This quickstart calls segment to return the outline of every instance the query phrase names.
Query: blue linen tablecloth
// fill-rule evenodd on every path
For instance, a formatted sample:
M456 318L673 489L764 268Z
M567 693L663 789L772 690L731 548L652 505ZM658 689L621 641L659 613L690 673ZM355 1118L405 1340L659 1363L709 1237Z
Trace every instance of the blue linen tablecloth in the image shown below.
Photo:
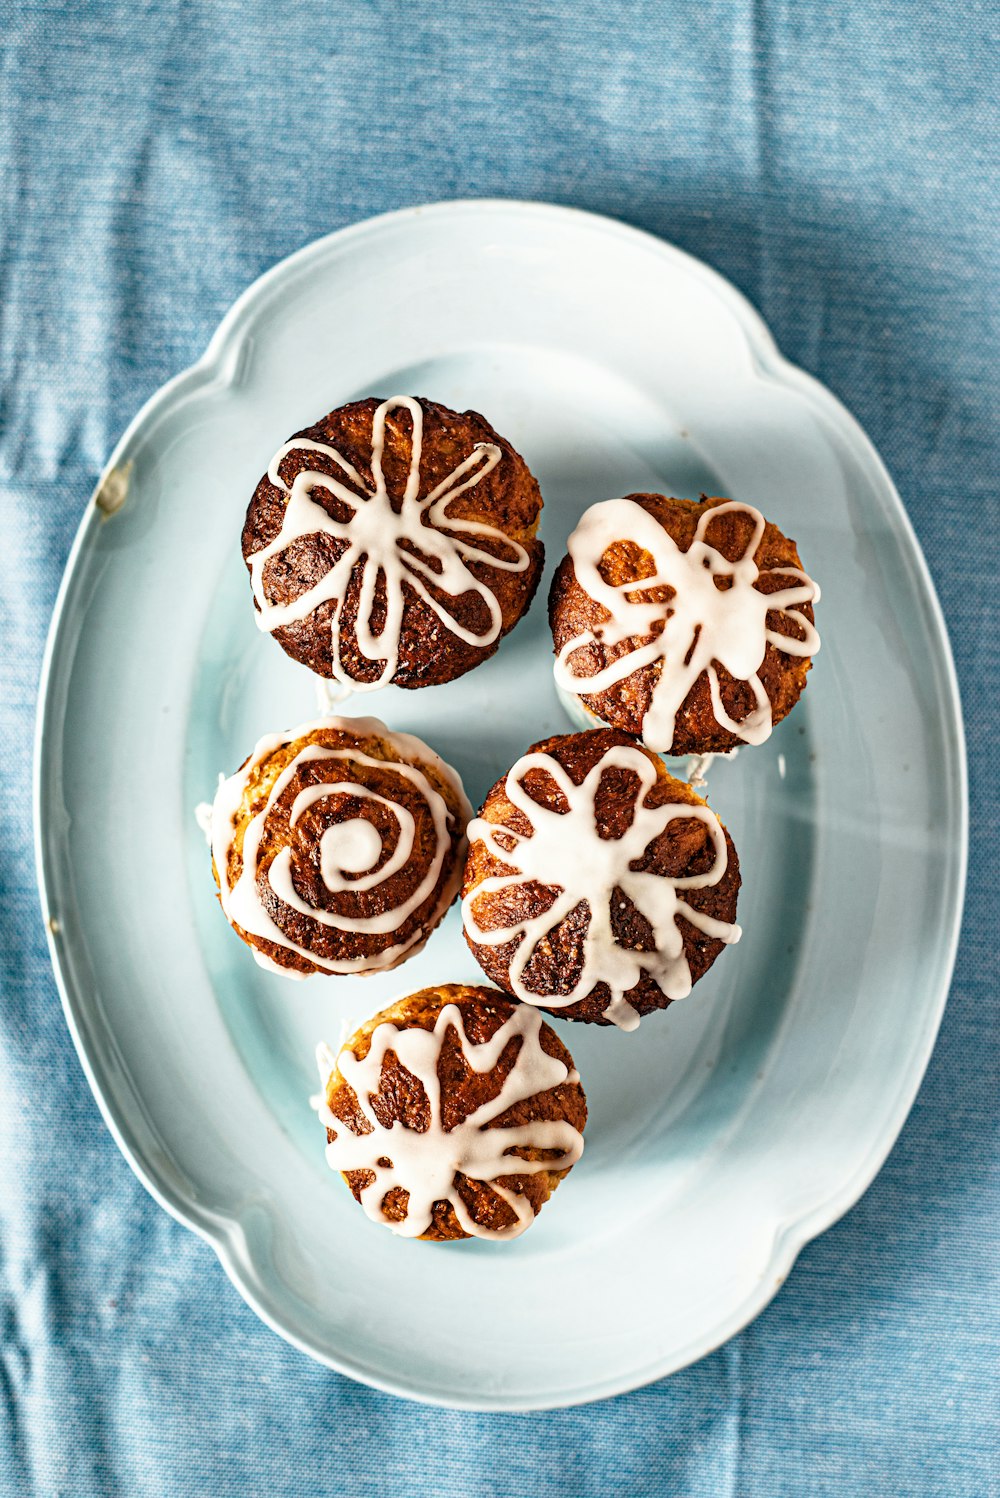
M286 7L226 0L2 7L0 297L0 767L0 940L0 1492L21 1495L487 1495L983 1495L997 1491L996 1059L998 791L996 776L998 512L996 10L984 3L595 0L416 5L394 0ZM924 546L950 626L966 708L972 773L973 843L965 933L940 1040L911 1119L876 1183L842 1222L805 1250L778 1299L753 1326L697 1366L631 1396L556 1414L505 1417L427 1410L363 1388L306 1360L259 1323L227 1282L211 1250L157 1208L120 1158L86 1086L60 1012L38 916L29 820L32 716L44 634L71 539L97 474L130 416L155 389L197 356L232 299L263 270L313 237L387 208L444 196L536 196L619 216L676 242L729 275L760 308L785 352L828 384L858 416L887 460Z

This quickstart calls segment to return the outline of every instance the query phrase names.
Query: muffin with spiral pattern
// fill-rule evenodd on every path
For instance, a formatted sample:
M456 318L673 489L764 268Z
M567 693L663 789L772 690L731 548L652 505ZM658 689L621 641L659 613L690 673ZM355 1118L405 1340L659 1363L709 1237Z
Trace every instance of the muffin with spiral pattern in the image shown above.
M295 978L315 973L362 974L389 970L421 949L457 895L466 845L465 830L471 811L457 773L417 737L392 732L374 718L325 718L262 739L240 769L219 785L210 816L213 867L224 914L261 965Z

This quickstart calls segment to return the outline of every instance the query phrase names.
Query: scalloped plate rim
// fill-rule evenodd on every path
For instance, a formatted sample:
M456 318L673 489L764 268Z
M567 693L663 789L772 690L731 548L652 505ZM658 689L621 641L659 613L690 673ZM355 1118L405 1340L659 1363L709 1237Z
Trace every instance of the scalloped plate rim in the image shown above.
M570 1407L627 1393L680 1370L717 1349L761 1313L778 1292L804 1246L839 1220L868 1189L900 1135L930 1060L951 983L963 914L968 852L968 780L964 728L958 682L943 613L923 551L898 492L878 452L855 418L828 388L782 355L769 329L749 300L717 270L667 241L612 217L554 203L502 198L472 198L408 206L364 219L318 238L273 265L246 288L223 317L202 356L155 391L124 430L95 486L71 546L56 598L42 661L33 760L33 812L36 873L49 953L66 1021L84 1073L109 1131L133 1172L162 1208L213 1247L231 1283L258 1317L282 1338L323 1365L381 1391L435 1406L476 1411L540 1411ZM365 1366L359 1357L334 1357L327 1349L289 1331L267 1302L263 1280L245 1274L238 1245L246 1237L239 1217L198 1205L172 1189L141 1152L128 1122L112 1106L101 1078L102 1056L92 1054L84 1038L80 1012L51 924L49 853L46 846L46 789L44 783L52 702L50 690L78 567L95 525L103 523L96 501L109 476L120 466L137 434L151 425L179 399L207 386L232 387L249 329L271 289L337 245L421 215L533 214L562 220L635 241L700 278L726 306L739 327L753 360L755 376L799 391L831 421L877 479L892 509L916 571L940 652L935 665L943 670L953 774L945 779L951 799L948 818L958 833L946 880L947 933L933 1005L927 1004L919 1054L897 1097L890 1124L859 1167L821 1206L773 1223L773 1250L757 1292L746 1297L735 1310L683 1347L623 1376L577 1390L563 1390L549 1401L507 1393L486 1401L383 1376Z

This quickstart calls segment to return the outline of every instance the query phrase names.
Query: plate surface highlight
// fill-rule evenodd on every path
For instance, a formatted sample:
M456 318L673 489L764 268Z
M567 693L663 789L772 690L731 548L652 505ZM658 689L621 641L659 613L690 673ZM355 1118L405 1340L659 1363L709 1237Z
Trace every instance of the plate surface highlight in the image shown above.
M57 602L43 678L36 761L36 835L43 909L67 1019L104 1117L132 1166L163 1206L212 1243L236 1286L265 1322L314 1357L379 1388L446 1405L510 1410L555 1407L623 1392L675 1370L719 1345L766 1305L804 1243L839 1217L869 1184L901 1129L930 1054L950 980L963 894L966 830L964 745L951 654L926 567L893 485L861 429L825 389L782 359L758 316L727 282L677 249L611 220L547 205L491 201L437 204L373 219L308 246L254 284L226 317L202 361L155 395L123 437L83 521ZM461 772L473 805L533 740L570 729L555 694L544 602L550 576L583 507L632 490L721 494L756 504L792 536L824 593L817 617L824 643L802 703L765 745L712 768L709 795L741 854L743 943L723 955L692 995L630 1035L556 1022L580 1067L591 1108L585 1156L528 1234L511 1245L408 1243L372 1226L324 1164L322 1131L309 1107L315 1042L430 981L480 981L454 908L421 955L389 975L293 984L259 970L218 911L207 851L192 812L264 733L316 716L313 678L256 629L238 540L246 504L273 451L287 435L351 398L403 392L481 411L523 454L542 485L547 569L535 606L491 661L448 687L358 695L344 707L422 736Z

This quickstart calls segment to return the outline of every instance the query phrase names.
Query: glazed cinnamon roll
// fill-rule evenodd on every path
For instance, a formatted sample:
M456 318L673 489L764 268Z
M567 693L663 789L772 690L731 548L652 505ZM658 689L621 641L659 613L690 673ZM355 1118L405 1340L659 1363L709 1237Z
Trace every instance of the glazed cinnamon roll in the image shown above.
M581 703L593 725L609 724L641 738L648 748L671 755L724 753L740 745L762 743L798 701L819 643L812 607L820 598L819 586L803 571L796 545L751 505L707 497L699 503L649 493L594 504L581 518L553 580L549 601L557 687Z
M391 682L409 689L453 680L488 658L529 607L541 573L544 549L536 534L542 501L537 484L520 454L476 412L457 413L427 400L401 395L382 402L372 397L339 408L285 442L276 452L249 505L241 544L250 574L257 621L294 659L354 690L370 690Z
M471 811L457 774L417 737L392 732L374 718L326 718L262 739L242 768L219 785L211 815L212 860L222 908L233 929L252 949L257 963L288 975L368 973L389 970L420 950L457 895L466 845L465 830Z
M740 875L735 847L717 815L689 786L671 777L660 759L618 730L607 729L555 737L533 746L491 790L478 817L468 825L469 849L464 881L463 920L470 949L489 978L516 998L564 1017L634 1029L644 1015L685 997L724 949L742 935L735 921Z
M373 1017L347 1040L336 1056L323 1044L317 1051L323 1094L315 1102L327 1131L327 1161L341 1175L369 1217L399 1235L441 1241L471 1237L499 1240L520 1236L580 1156L587 1113L585 1096L570 1053L535 1009L511 1003L495 990L465 984L423 989Z

